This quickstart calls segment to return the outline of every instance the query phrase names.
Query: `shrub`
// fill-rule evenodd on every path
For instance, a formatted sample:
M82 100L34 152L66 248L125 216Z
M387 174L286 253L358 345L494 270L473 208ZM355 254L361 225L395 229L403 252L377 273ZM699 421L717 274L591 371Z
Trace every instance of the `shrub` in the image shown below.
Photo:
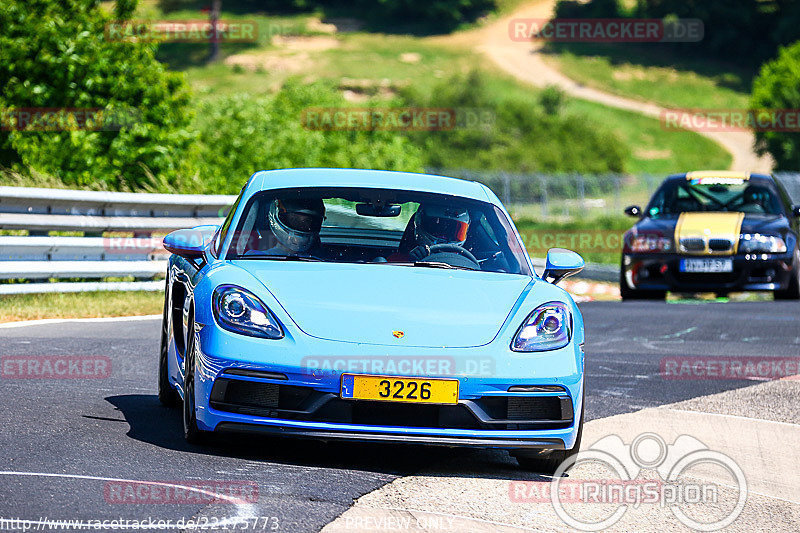
M141 42L108 40L103 32L111 18L94 0L5 0L0 5L0 108L97 108L108 112L132 110L135 124L117 131L0 131L0 164L25 172L32 170L54 175L68 185L88 186L98 179L111 189L136 189L148 182L148 171L174 183L180 172L182 151L192 140L186 127L190 121L188 111L189 98L182 76L167 71L154 57L155 45ZM123 2L117 11L122 15L130 11L131 2Z
M192 151L191 157L204 192L225 193L237 192L246 178L257 170L296 167L352 167L410 171L422 171L421 153L404 135L389 131L317 131L306 129L300 120L303 110L310 107L341 107L347 104L333 85L322 83L304 85L292 80L274 96L254 98L244 95L239 95L204 101L200 106L193 127L198 131L198 141Z
M759 74L754 81L750 107L755 110L800 110L800 40L790 47L782 48L777 58L763 65ZM757 152L762 155L769 153L775 161L777 170L800 170L800 138L796 132L766 131L755 131Z

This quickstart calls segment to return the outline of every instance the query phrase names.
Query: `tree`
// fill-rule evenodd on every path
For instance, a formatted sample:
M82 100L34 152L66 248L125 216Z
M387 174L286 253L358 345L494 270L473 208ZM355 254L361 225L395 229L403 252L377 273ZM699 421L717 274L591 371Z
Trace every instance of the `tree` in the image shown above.
M129 16L135 6L134 0L120 0L114 15L105 12L96 0L3 0L0 4L0 109L44 108L101 109L107 114L120 113L128 115L128 125L117 130L104 127L99 132L80 128L51 131L32 130L19 131L5 119L4 131L0 131L0 164L25 172L31 169L53 175L69 185L105 187L115 189L136 189L148 182L150 172L164 182L176 180L183 160L181 154L192 139L187 127L191 119L187 87L181 75L168 72L154 57L156 44L113 35L110 31L113 16Z
M800 40L789 47L781 48L777 58L762 65L759 76L754 80L751 101L751 107L754 111L767 110L775 114L777 110L800 110ZM756 128L756 150L761 155L770 154L776 162L776 170L800 170L800 135L795 131L775 131L782 128ZM779 111L777 117L781 116Z

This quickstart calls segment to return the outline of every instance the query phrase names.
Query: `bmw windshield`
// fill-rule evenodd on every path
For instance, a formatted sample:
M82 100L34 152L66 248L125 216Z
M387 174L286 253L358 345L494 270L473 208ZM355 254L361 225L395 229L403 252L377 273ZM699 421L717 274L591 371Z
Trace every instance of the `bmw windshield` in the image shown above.
M676 216L684 212L741 212L751 214L760 214L775 215L783 213L779 196L773 186L764 180L754 180L734 178L712 178L691 179L667 181L656 193L647 209L647 215L653 218Z
M449 195L400 190L340 187L336 188L297 188L263 191L253 196L244 207L227 253L227 259L316 261L355 263L389 264L421 267L448 268L528 275L532 275L526 256L509 221L502 211L490 203Z

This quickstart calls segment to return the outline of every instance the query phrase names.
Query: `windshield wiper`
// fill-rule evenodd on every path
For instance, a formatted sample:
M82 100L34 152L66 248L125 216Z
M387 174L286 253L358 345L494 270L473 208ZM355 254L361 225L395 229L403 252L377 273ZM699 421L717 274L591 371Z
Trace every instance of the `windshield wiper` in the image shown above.
M434 261L418 261L413 263L413 266L417 267L436 268L450 269L467 270L473 270L471 269L465 268L452 265L444 262Z
M278 255L271 255L265 254L263 255L243 255L237 256L237 259L256 259L273 260L290 261L313 262L320 262L324 260L318 258L307 256Z

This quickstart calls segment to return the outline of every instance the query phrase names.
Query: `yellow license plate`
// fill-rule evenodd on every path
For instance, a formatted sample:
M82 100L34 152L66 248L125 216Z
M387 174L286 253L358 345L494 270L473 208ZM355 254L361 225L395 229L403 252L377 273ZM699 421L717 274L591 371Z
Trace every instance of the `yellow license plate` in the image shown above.
M458 403L459 381L452 379L434 379L348 374L343 374L341 384L341 397L345 399L354 399L413 403L454 404Z

